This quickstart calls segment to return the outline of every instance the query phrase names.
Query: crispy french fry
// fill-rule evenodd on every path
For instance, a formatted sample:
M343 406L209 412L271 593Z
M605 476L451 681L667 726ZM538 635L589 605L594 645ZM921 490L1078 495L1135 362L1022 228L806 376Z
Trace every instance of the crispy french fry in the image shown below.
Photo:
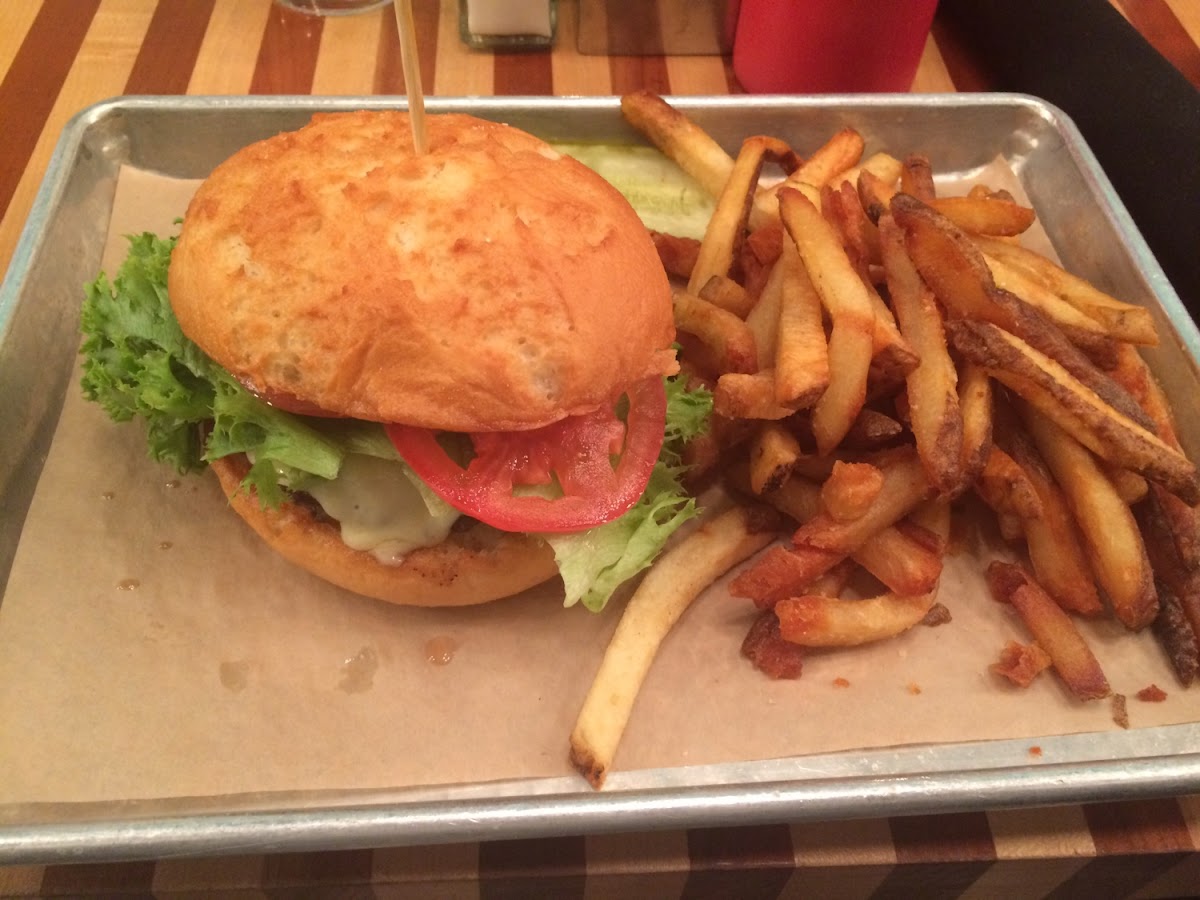
M681 331L691 334L707 346L714 354L719 373L731 372L752 373L758 369L758 357L753 333L742 319L730 312L687 292L681 291L675 293L673 300L676 327Z
M1116 348L1112 345L1113 339L1104 328L1103 324L1080 311L1049 289L1017 268L985 254L984 258L998 288L1009 291L1040 311L1059 326L1069 338L1087 352L1107 358L1115 358Z
M847 450L866 451L880 449L890 444L903 433L904 429L900 422L881 412L865 407L859 414L844 438L841 446Z
M931 590L940 575L942 548L931 546L927 529L906 528L903 522L878 530L849 556L891 590L902 595L920 594ZM793 477L778 489L763 496L765 500L800 524L807 522L820 512L820 486L803 478ZM804 589L808 594L814 592L811 580Z
M1118 495L1125 504L1130 505L1137 503L1145 497L1149 489L1148 481L1138 473L1102 461L1098 464L1112 484Z
M849 429L865 402L867 379L874 345L875 315L868 292L850 264L835 233L808 198L789 188L780 191L780 208L785 227L795 243L816 290L833 323L829 339L830 383L814 407L813 428L819 452L828 454Z
M847 128L836 133L783 181L759 191L754 200L754 205L750 218L750 227L756 230L779 219L778 195L781 189L788 187L796 189L804 185L818 190L838 174L854 166L861 157L865 144L861 135L853 129Z
M1009 641L1001 652L1000 659L989 667L989 671L1008 679L1021 688L1028 687L1040 672L1052 665L1051 657L1037 644L1023 645L1015 641Z
M848 522L860 518L876 500L883 486L883 473L878 467L865 462L851 463L836 461L830 476L821 487L821 498L823 510L838 522Z
M1128 629L1139 630L1150 624L1158 612L1158 603L1150 563L1133 515L1089 452L1053 423L1026 404L1017 402L1017 408L1025 425L1063 492L1085 539L1092 568L1100 585L1108 596L1115 615Z
M947 323L948 336L956 349L1025 399L1090 450L1110 462L1138 472L1176 494L1189 503L1200 502L1200 487L1195 466L1180 452L1105 402L1058 363L1015 336L988 323L963 320Z
M1190 686L1200 672L1200 641L1178 597L1165 585L1159 584L1160 611L1153 624L1153 632L1168 658L1181 685L1185 687Z
M1141 345L1157 345L1158 337L1149 309L1116 299L1101 291L1085 280L1066 271L1056 264L1032 250L997 239L978 236L975 243L990 256L1015 268L1021 269L1044 284L1070 304L1102 324L1111 336L1120 340Z
M754 136L744 141L706 228L697 260L688 283L689 292L697 295L713 276L725 277L730 275L738 256L750 209L764 160L768 158L777 158L788 151L786 144L773 138Z
M786 276L786 267L780 267L778 260L772 266L755 304L745 318L746 324L754 336L759 370L774 369L778 341L778 332L781 310L783 281Z
M644 578L625 608L570 735L570 759L575 768L597 789L603 786L638 693L663 640L696 597L721 575L774 539L774 517L765 515L763 510L735 507L710 520L660 557Z
M879 262L880 256L878 231L876 225L867 217L855 188L847 182L842 182L838 188L827 185L821 189L821 212L840 236L850 262L866 285L871 286L870 266Z
M1012 457L997 446L993 446L983 470L975 483L976 492L998 513L1008 513L1022 520L1041 519L1043 512L1043 505L1036 488L1026 472Z
M878 152L873 154L859 165L850 168L837 174L830 180L830 184L848 183L857 189L864 171L870 179L888 186L895 186L900 176L903 165L902 161L885 152Z
M890 295L902 335L919 356L920 363L906 378L910 422L919 455L932 485L941 493L952 494L962 489L963 422L957 391L957 371L950 357L941 316L934 297L909 259L901 230L889 215L880 219L881 252Z
M643 133L651 142L689 174L714 198L720 197L734 167L734 160L709 134L683 113L671 106L661 97L647 91L640 91L622 96L620 103L622 114L631 125Z
M725 276L714 275L701 289L698 295L701 299L705 300L731 313L744 320L754 305L754 299L748 293L743 286L732 279Z
M960 368L958 387L959 410L963 420L963 432L961 458L961 484L966 485L973 483L984 467L993 442L993 396L990 378L984 369L968 361L963 363Z
M926 156L919 154L911 154L903 160L900 175L900 190L926 203L932 203L936 198L936 192L930 160Z
M768 423L758 430L751 441L749 451L749 477L751 490L758 495L778 489L790 476L792 468L803 453L795 437L783 427L773 423Z
M933 199L931 205L961 228L969 233L993 236L1014 236L1025 232L1035 220L1034 209L1022 206L1009 199L1003 199L995 196L969 197L939 197Z
M788 239L776 265L779 277L778 292L778 323L776 331L774 360L776 401L782 406L809 407L819 399L829 383L829 357L822 315L821 300L812 283L793 242Z
M1073 694L1081 700L1100 699L1109 695L1111 690L1098 661L1070 618L1020 566L993 560L987 570L987 579L993 596L1000 602L1009 603L1015 608L1039 646L1048 653L1058 676Z
M1064 609L1085 616L1097 616L1104 612L1091 568L1084 547L1082 534L1067 504L1061 488L1056 484L1032 441L1011 412L1005 409L1005 424L999 433L1003 448L1021 468L1037 494L1041 515L1020 518L1030 561L1038 581Z
M814 594L784 598L773 607L780 623L780 634L785 640L809 647L835 647L854 646L894 637L921 623L933 604L935 596L933 592L922 595L902 596L890 593L859 600L845 600Z
M870 170L865 169L860 172L856 183L861 205L869 219L877 223L882 215L888 212L891 200L899 189L896 183L896 178L886 180Z
M699 253L700 241L694 238L677 236L651 231L650 234L664 268L669 275L686 281L690 278Z
M713 407L716 414L732 419L775 420L787 418L795 413L797 409L779 405L776 400L775 375L773 370L767 369L753 374L731 373L722 374L718 379L713 395Z

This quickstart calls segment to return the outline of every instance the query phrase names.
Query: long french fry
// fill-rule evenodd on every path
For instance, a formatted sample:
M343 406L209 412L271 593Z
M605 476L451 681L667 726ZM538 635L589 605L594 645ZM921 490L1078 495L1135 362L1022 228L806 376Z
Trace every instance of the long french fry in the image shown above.
M772 138L757 136L744 141L706 228L696 263L688 283L688 291L697 295L713 276L729 276L737 257L764 159L776 158L789 151L785 143Z
M779 276L779 308L774 359L776 400L780 405L800 408L814 405L829 385L829 356L822 316L821 301L800 258L794 243L788 238L776 266Z
M651 568L625 608L570 735L570 761L597 790L603 786L638 693L663 640L698 595L724 573L774 539L775 522L760 509L736 507L710 520L666 553Z
M888 593L865 599L845 600L814 594L785 598L774 607L780 622L780 634L785 640L809 647L835 647L854 646L894 637L920 623L934 602L935 594L931 592L923 595L903 596Z
M1118 300L1102 292L1085 280L1066 271L1056 264L1033 251L1012 243L978 235L975 242L987 254L1014 267L1022 269L1031 276L1038 279L1066 301L1104 325L1109 334L1120 340L1142 345L1157 345L1158 337L1150 312L1146 308Z
M1128 629L1139 630L1150 624L1158 612L1158 601L1149 559L1132 513L1090 453L1070 436L1028 405L1017 402L1018 412L1065 496L1086 541L1093 570L1099 583L1109 598L1115 615Z
M1180 452L1105 402L1058 363L1015 336L989 323L962 320L947 323L948 336L957 350L1028 401L1094 453L1110 462L1139 472L1192 504L1200 502L1200 485L1195 466Z
M622 96L620 103L622 114L631 125L646 135L649 140L697 181L714 198L719 198L734 167L734 160L710 135L683 113L668 104L660 97L648 91L640 91Z
M955 493L962 488L963 419L959 408L956 367L950 357L940 311L932 293L924 283L905 251L903 233L890 216L883 216L879 225L881 252L889 292L901 332L920 358L920 363L906 378L908 402L912 429L918 451L932 485L941 493Z
M1022 515L1020 522L1031 564L1038 581L1064 609L1084 616L1098 616L1104 612L1093 573L1085 552L1082 535L1063 494L1029 436L1011 410L1003 407L1004 425L998 432L997 443L1019 465L1038 497L1039 515ZM1014 513L1027 512L1019 507L1014 507Z
M812 203L799 191L786 188L779 195L781 215L786 229L794 241L814 286L833 322L829 340L830 382L813 410L813 429L819 452L829 453L847 433L865 400L868 374L874 345L875 315L868 293L846 256L835 233Z
M777 199L780 191L785 188L797 188L804 185L819 189L837 175L855 165L861 157L865 144L861 135L856 130L847 128L836 133L783 181L760 190L756 196L750 218L750 228L757 230L778 219L780 215Z

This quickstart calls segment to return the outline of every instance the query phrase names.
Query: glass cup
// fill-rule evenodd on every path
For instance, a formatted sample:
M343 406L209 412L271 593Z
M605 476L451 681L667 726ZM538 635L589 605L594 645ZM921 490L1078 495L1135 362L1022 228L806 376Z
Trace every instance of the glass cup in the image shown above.
M275 0L277 5L309 15L324 16L333 16L350 15L374 10L389 4L393 0Z
M924 48L936 6L936 0L741 0L734 40L733 69L742 87L750 93L804 93L903 92L910 88Z

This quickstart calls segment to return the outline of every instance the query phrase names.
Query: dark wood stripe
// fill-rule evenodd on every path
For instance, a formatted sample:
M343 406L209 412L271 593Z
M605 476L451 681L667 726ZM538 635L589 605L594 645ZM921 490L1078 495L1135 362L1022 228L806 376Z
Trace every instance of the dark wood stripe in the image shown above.
M314 895L329 896L326 891L337 889L334 896L347 900L354 898L373 898L371 884L373 872L373 850L355 850L273 854L264 857L260 881L263 892L270 898L310 897Z
M125 87L125 94L186 94L190 79L216 0L159 0Z
M1127 896L1147 885L1195 851L1186 822L1175 799L1166 798L1112 803L1087 804L1082 808L1096 848L1097 857L1056 888L1048 897L1058 900L1083 896Z
M0 219L5 214L57 98L99 5L99 0L45 0L16 54L0 87L0 108L3 112L3 152L0 156Z
M396 18L392 13L385 10L377 55L377 60L373 83L373 93L383 95L404 95L407 91L403 71ZM437 61L437 40L440 10L438 3L416 3L414 7L414 22L420 54L421 77L423 90L427 93L433 88Z
M1114 855L1134 853L1154 853L1195 850L1186 822L1177 802L1170 798L1164 798L1112 803L1086 804L1083 809L1098 855Z
M606 17L608 48L610 53L633 53L647 55L662 55L664 51L661 20L656 2L630 2L626 0L607 0L608 11Z
M728 93L733 94L740 94L745 92L737 78L733 68L731 55L725 55L723 58L723 64L726 84Z
M542 96L553 95L553 85L551 55L546 52L496 52L494 56L493 89L494 94L499 96L532 95Z
M253 94L307 94L311 92L323 27L323 19L318 16L310 16L273 4L263 35L249 92Z
M643 89L663 95L670 94L670 84L665 59L659 56L610 56L609 61L610 75L613 93L619 95Z
M505 840L480 843L478 869L480 900L524 900L535 897L580 898L584 896L586 881L586 845L584 837L564 837L536 840Z
M933 38L956 90L960 92L979 92L993 89L994 77L971 53L958 29L944 15L936 14L931 29Z
M685 900L700 900L736 897L746 900L778 898L792 875L795 863L790 830L786 825L694 829L687 832L690 868L681 896Z
M995 862L996 850L985 813L961 813L932 816L898 817L888 820L898 864L872 895L872 900L888 900L915 897L957 897L978 880Z
M89 864L52 865L45 867L40 888L40 897L114 896L136 900L140 898L153 898L154 860L140 862Z
M1129 20L1154 48L1175 66L1196 88L1200 90L1200 49L1165 0L1117 0L1118 5L1125 13Z

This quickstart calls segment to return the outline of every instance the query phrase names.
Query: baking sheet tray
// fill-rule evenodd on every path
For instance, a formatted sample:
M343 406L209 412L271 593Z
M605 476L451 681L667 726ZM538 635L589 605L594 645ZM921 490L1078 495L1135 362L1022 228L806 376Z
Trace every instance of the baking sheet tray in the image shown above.
M506 780L398 790L274 792L61 804L31 803L0 808L0 861L109 858L277 849L337 848L650 828L897 814L1185 792L1200 788L1200 724L1039 738L1045 763L1030 760L1028 740L998 740L821 754L787 759L617 772L600 794L573 777ZM64 133L0 294L0 423L7 437L0 447L0 573L6 578L70 380L77 339L79 285L93 277L99 263L119 168L124 164L181 178L199 177L245 143L300 125L315 111L395 105L385 98L305 98L126 98L81 112ZM1074 128L1059 112L1032 98L1000 95L674 99L733 151L749 133L775 133L800 146L814 144L846 124L860 129L870 148L919 148L934 159L935 170L966 175L1001 157L1015 170L1065 264L1116 294L1152 306L1164 342L1149 355L1172 397L1195 396L1200 337ZM473 99L430 99L430 111L466 111L511 122L554 141L636 141L620 118L615 99ZM1191 404L1178 404L1185 446L1195 457L1200 431Z

